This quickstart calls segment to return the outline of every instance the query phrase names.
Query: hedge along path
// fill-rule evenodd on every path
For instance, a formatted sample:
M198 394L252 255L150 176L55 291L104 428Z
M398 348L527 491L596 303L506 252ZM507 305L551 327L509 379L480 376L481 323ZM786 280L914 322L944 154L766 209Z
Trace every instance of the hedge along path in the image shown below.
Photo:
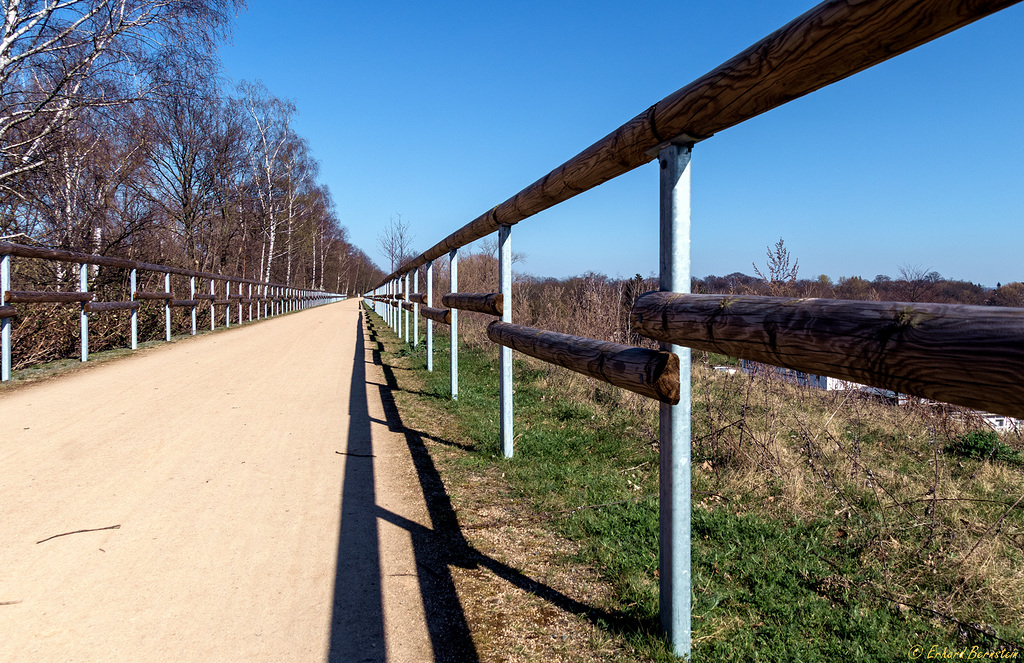
M410 533L390 521L431 525L403 435L387 431L376 368L361 341L359 303L351 300L172 344L56 379L0 392L0 498L5 514L0 525L0 661L221 660L305 661L342 660L361 650L373 660L433 660Z

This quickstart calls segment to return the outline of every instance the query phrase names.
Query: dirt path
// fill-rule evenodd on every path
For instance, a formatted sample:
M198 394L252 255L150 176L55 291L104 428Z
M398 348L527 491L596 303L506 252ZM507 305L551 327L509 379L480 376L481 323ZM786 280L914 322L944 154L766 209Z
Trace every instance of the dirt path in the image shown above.
M413 538L431 525L404 436L388 430L382 408L381 378L365 344L357 302L348 301L183 342L0 395L0 661L433 661L438 634L426 625L420 587L424 564L413 555ZM116 526L120 528L78 533L36 542L64 532Z

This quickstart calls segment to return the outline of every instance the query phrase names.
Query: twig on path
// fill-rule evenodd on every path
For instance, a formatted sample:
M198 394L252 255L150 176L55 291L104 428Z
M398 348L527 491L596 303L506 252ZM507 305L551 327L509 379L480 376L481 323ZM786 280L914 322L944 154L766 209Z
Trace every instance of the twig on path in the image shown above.
M79 533L99 531L108 530L119 529L122 525L116 525L105 527L89 529L85 529L62 533L44 539L36 542L38 544L60 537Z
M363 457L372 458L376 456L373 454L363 454L346 452L336 451L334 452L339 455L358 457Z
M23 602L22 600L18 600L16 601L8 601L0 602L0 606L19 604Z

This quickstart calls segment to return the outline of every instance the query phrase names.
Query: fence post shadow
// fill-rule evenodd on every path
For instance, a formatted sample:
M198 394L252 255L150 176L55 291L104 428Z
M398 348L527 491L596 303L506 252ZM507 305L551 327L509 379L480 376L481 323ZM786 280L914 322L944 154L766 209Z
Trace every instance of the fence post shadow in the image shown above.
M355 358L350 388L349 414L350 418L340 507L341 511L328 659L329 663L345 663L356 661L371 663L385 663L386 653L380 559L370 418L366 390L365 347L362 331L363 315L360 311L360 323L355 345Z
M379 340L372 321L367 319L367 330L372 347L373 363L379 365L384 373L386 385L378 385L389 430L404 433L429 514L431 529L425 528L383 509L378 509L379 517L408 530L412 537L428 625L437 661L478 661L449 570L451 566L486 569L516 588L539 597L559 609L578 616L607 631L620 634L658 631L656 620L647 621L588 605L569 596L474 548L464 537L443 480L423 439L435 439L405 426L394 402L393 391L399 389L394 373L382 360L383 343ZM436 440L441 443L466 449L464 445L452 441ZM448 648L466 646L464 650L458 651Z

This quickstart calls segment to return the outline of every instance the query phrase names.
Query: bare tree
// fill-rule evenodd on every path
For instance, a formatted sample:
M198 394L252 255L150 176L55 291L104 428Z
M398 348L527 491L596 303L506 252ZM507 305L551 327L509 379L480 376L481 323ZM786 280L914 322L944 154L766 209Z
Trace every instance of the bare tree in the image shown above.
M942 278L940 274L927 268L923 268L918 265L904 264L899 267L900 278L895 283L898 296L901 301L914 302L927 301L933 298L938 283Z
M767 276L753 263L753 268L756 275L765 281L772 296L782 296L788 293L796 282L799 264L797 259L790 265L791 257L789 251L784 245L784 241L781 237L774 247L767 247L767 261L766 268Z
M293 135L289 124L296 111L294 104L281 100L274 96L260 83L244 82L238 87L243 96L242 102L250 115L252 134L249 156L253 185L257 200L258 220L261 224L263 244L260 261L260 278L270 282L278 231L286 218L283 208L279 184L282 176L283 154Z
M382 253L389 263L392 273L402 264L412 257L412 242L414 237L410 231L408 222L403 221L401 214L397 214L397 220L391 216L387 225L378 236L378 245Z
M180 57L202 58L210 56L216 39L227 31L231 12L245 5L243 0L51 0L22 1L7 0L0 23L0 186L11 191L18 176L38 168L48 161L49 138L86 108L104 108L142 99L158 88L160 63Z

